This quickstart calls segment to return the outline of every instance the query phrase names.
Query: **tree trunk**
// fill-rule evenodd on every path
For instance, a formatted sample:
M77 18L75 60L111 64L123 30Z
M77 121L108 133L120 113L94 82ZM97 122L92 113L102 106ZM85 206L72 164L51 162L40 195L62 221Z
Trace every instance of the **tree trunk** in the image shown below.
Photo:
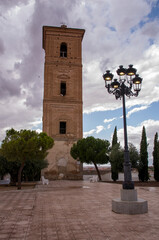
M21 174L24 167L24 162L23 162L20 167L18 173L18 185L17 189L20 190L21 188Z
M102 181L100 173L96 163L94 163L94 165L96 169L98 175L99 181Z

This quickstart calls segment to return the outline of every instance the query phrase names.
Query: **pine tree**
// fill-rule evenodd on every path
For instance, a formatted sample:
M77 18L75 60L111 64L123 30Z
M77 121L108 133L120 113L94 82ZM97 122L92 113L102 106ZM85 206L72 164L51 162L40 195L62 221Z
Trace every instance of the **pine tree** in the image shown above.
M145 127L143 125L142 136L140 144L140 151L139 168L138 167L139 175L139 180L143 182L149 180L148 165L148 155L147 146L148 148L146 133Z
M118 141L117 134L117 127L115 127L113 136L112 141L112 147L116 145Z
M131 168L135 168L138 169L139 160L140 156L138 151L136 147L131 143L129 143L129 152L130 156Z
M109 145L110 145L109 141L100 139L98 138L94 138L93 136L89 136L89 137L78 140L77 143L74 143L70 151L71 156L76 160L79 160L80 162L89 164L93 163L97 172L99 180L100 181L102 180L100 172L98 168L98 164L104 164L108 163L109 159L108 153L109 151Z
M158 133L156 132L154 139L154 145L153 158L154 172L154 179L157 181L159 181L159 144L158 137Z
M111 170L111 177L113 180L114 181L118 180L118 175L119 171L122 171L123 167L123 152L120 146L120 143L118 143L117 132L117 127L115 127L113 136L112 140L112 144L110 156Z

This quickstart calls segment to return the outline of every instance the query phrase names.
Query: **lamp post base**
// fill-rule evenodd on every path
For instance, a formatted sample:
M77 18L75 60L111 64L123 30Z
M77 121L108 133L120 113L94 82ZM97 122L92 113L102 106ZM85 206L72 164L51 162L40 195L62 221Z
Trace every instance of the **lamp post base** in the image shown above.
M132 181L124 181L123 184L123 189L128 189L126 190L130 189L134 189L134 182Z
M148 204L146 200L140 199L137 198L137 190L135 189L130 190L126 189L121 189L121 198L119 199L113 199L112 202L112 211L116 212L114 213L127 214L133 215L136 214L143 214L148 212Z

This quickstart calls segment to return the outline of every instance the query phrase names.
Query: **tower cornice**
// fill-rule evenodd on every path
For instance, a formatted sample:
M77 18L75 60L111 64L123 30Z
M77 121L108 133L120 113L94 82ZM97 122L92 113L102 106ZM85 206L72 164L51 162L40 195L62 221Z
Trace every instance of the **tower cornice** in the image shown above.
M76 34L76 37L79 37L83 39L83 38L85 31L84 29L71 28L63 27L62 28L63 24L61 27L49 26L43 26L43 30L42 33L43 35L42 40L43 38L42 46L44 50L45 48L45 42L46 38L45 40L46 35L51 35L58 36L56 35L60 36L64 35L68 37L68 36L71 37L75 37Z

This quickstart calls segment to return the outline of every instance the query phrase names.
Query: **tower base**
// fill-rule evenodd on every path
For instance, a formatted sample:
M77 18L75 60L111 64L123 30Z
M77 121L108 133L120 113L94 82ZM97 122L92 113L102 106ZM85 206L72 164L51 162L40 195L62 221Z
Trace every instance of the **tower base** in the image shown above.
M148 212L148 204L146 200L140 199L137 198L137 191L136 189L130 190L121 189L121 198L119 199L113 199L112 202L112 211L116 213L124 214L128 214L132 215L137 214L143 214Z
M48 167L42 170L42 175L44 175L47 179L52 180L82 180L83 178L83 164L73 159L70 154L70 150L73 145L74 141L71 142L66 140L67 141L55 141L55 143L52 149L50 149L47 158L49 164Z

